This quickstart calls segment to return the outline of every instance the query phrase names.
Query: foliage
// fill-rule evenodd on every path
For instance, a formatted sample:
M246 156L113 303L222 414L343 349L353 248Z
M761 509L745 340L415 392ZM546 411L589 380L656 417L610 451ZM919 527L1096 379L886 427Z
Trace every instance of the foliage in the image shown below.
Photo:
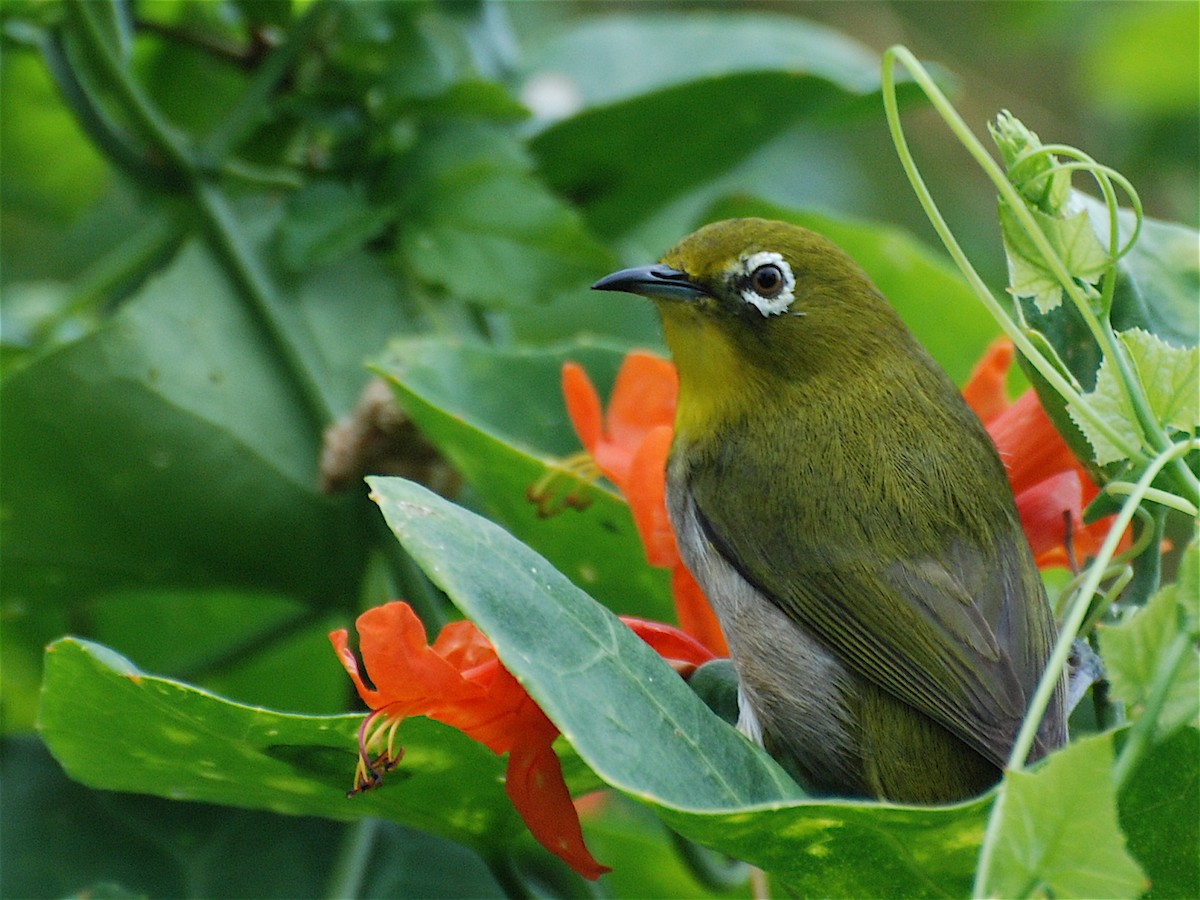
M350 798L362 711L325 636L367 607L404 596L431 629L466 614L563 735L556 744L572 794L610 789L582 803L585 834L616 896L746 895L746 860L798 895L1197 895L1198 804L1197 655L1195 230L1142 216L1135 185L1072 148L1042 143L1014 118L997 122L1003 166L986 156L924 69L901 50L881 61L853 40L778 9L574 15L575 7L463 3L12 1L3 6L3 307L0 311L4 780L0 894L21 895L583 895L584 883L532 840L503 789L504 761L457 730L417 715L397 735L406 755L384 788ZM651 311L633 299L588 296L587 284L624 262L644 262L699 220L763 212L824 230L865 266L919 337L960 383L1000 327L1010 333L1050 416L1104 488L1093 513L1119 516L1111 538L1079 573L1060 578L1064 657L1075 634L1091 636L1109 666L1112 698L1097 694L1093 722L1076 716L1077 741L1032 772L1018 755L1001 786L968 804L936 809L811 799L706 706L612 615L672 616L668 573L648 566L625 501L604 482L570 483L580 509L542 518L525 491L578 446L559 391L562 362L580 362L606 395L627 349L659 343ZM931 203L900 130L898 111L930 100L994 181L1015 304L997 302ZM884 106L907 170L964 277L938 254L827 184L887 183L853 168L867 130L883 135ZM390 385L410 421L389 434L388 453L331 475L324 430L356 409L372 371ZM1178 122L1177 90L1146 89L1157 122ZM372 478L373 503L357 481L363 472L400 472L453 494L449 501L406 479ZM1071 182L1078 167L1094 175L1102 199L1086 198ZM1132 520L1138 537L1118 556L1115 542ZM339 495L321 491L322 478L356 485Z

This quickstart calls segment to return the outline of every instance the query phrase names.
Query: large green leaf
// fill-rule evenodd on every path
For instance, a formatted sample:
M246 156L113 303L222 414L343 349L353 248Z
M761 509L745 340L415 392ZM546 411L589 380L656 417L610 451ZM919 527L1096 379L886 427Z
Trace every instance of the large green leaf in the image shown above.
M409 482L392 478L371 479L373 494L396 535L425 571L491 637L502 660L561 729L577 753L605 782L655 807L671 827L700 842L763 867L797 891L832 896L873 895L942 896L960 894L968 890L989 798L955 807L922 809L867 803L817 803L797 800L798 789L778 767L710 712L648 648L542 558L501 529Z
M563 476L557 489L565 493L575 488L590 504L583 510L565 508L555 516L544 519L526 497L527 489L545 475L547 465L581 449L566 415L561 386L561 362L569 359L581 363L605 395L624 354L614 345L583 341L545 349L499 348L434 338L395 340L375 368L394 383L403 406L428 438L460 469L491 514L584 588L619 612L664 619L672 615L667 571L649 568L626 504L610 490L597 484L581 485L571 476ZM519 400L514 397L514 385L520 385Z
M864 268L916 336L958 384L964 382L985 349L999 333L998 326L955 269L945 259L900 229L876 223L857 222L825 215L809 210L794 210L757 198L731 197L716 203L704 216L706 221L745 216L754 216L791 222L821 233L842 248Z
M879 59L867 49L831 30L790 16L689 13L605 17L578 25L530 52L527 72L565 80L587 105L581 113L543 128L530 145L549 184L580 202L589 221L601 234L621 234L665 202L723 172L803 118L834 121L881 109L879 98ZM629 147L653 147L653 152L629 153ZM902 96L908 100L908 85L901 85Z
M386 788L347 799L356 763L356 733L363 715L303 716L235 703L188 685L142 673L126 659L95 643L65 637L48 647L38 727L48 747L72 778L92 787L300 815L315 815L347 821L369 816L386 818L486 851L524 832L503 788L503 762L486 748L454 729L420 717L405 721L396 740L406 751L398 769L389 776Z
M316 493L319 423L307 414L290 373L212 254L199 244L188 244L168 267L98 331L35 360L6 380L2 388L6 433L0 451L5 527L5 594L60 599L112 589L167 584L175 586L243 585L326 602L353 589L362 561L360 531L351 507ZM348 409L362 381L361 358L400 321L375 268L359 256L322 271L295 292L288 322L308 372L333 410Z
M402 211L399 250L408 269L438 293L490 307L511 308L546 299L571 286L583 287L613 265L613 255L588 232L579 214L534 177L528 153L509 129L475 122L449 122L431 128L403 161L403 177L397 185Z

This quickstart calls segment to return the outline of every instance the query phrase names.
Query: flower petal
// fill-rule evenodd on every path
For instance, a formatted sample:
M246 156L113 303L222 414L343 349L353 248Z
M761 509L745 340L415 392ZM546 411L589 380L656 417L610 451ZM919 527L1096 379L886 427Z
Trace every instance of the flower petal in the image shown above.
M562 387L568 415L582 444L587 451L594 456L596 447L601 440L603 418L600 398L594 386L583 368L574 362L564 362L562 370Z
M355 654L348 646L348 633L346 629L338 629L329 633L329 638L341 663L351 678L361 699L374 709L379 705L377 692L366 686L362 679L359 671L358 660Z
M647 560L652 566L669 567L679 564L678 550L666 507L666 466L673 434L672 425L661 425L648 432L633 457L626 480L618 485L630 505L633 518L644 546Z
M393 707L404 714L417 714L438 703L481 696L483 692L480 687L465 680L454 666L441 657L428 645L424 625L406 602L392 602L368 610L358 617L356 624L359 635L360 652L368 675L376 689L359 695L373 708Z
M1006 391L1007 374L1014 357L1014 347L1008 338L999 338L991 344L975 367L962 391L963 398L985 425L1010 406Z
M450 623L444 626L432 646L433 651L443 658L459 672L464 673L469 669L497 659L494 648L490 641L474 623L467 620Z
M607 435L610 440L621 445L636 445L651 428L673 424L678 392L678 377L673 362L642 350L628 353L616 378L607 413Z
M647 644L666 660L687 663L693 666L697 666L716 658L716 654L694 637L680 628L663 623L632 617L621 617L621 621L625 624Z
M1040 404L1034 391L1030 388L1011 406L988 423L987 430L998 450L1006 468L1014 493L1018 495L1047 479L1069 470L1081 471L1073 453L1059 434Z
M1082 484L1078 473L1072 469L1046 479L1016 496L1017 507L1026 536L1035 555L1039 560L1051 551L1058 551L1053 558L1066 560L1065 539L1082 528Z
M684 631L693 636L718 657L729 657L729 649L716 614L693 575L683 564L679 562L672 571L672 586L677 619Z
M564 779L560 762L549 742L530 740L521 742L513 749L507 765L505 788L516 809L535 838L548 850L558 856L580 875L592 880L611 870L597 862L584 843L580 821Z

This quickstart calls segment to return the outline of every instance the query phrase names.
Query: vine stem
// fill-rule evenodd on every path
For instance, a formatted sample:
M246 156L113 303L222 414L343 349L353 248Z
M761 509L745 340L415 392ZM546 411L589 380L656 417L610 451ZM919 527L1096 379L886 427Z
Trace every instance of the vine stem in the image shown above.
M1152 460L1134 486L1113 523L1071 605L1052 654L1041 679L1008 760L1006 771L1018 770L1023 766L1045 711L1067 664L1072 645L1087 614L1091 601L1125 531L1139 508L1153 480L1168 463L1193 449L1200 448L1200 439L1173 445ZM1001 782L989 819L980 855L973 892L975 898L985 897L996 844L999 839L1000 823L1006 799L1005 783ZM1127 769L1133 765L1132 761L1126 764Z
M1045 380L1097 430L1131 459L1145 465L1148 455L1095 411L1070 381L1040 352L994 297L953 235L917 167L900 123L895 84L895 64L900 61L925 93L954 135L985 172L1028 232L1030 237L1075 302L1086 307L1087 303L1000 167L973 134L926 71L907 48L897 45L888 49L883 56L882 81L885 111L895 148L916 195L932 225L969 284L1014 344Z

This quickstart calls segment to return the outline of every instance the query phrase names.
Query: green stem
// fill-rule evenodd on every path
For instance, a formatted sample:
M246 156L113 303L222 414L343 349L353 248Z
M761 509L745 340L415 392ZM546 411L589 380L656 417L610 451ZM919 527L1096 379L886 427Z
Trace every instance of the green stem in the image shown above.
M1058 681L1070 655L1072 643L1076 638L1100 583L1122 537L1144 499L1145 492L1158 474L1171 460L1189 449L1189 444L1178 444L1154 459L1142 474L1117 515L1092 563L1064 622L1053 653L1031 702L1029 711L1009 757L1007 768L1015 770L1022 767L1035 738L1040 721L1057 686ZM1200 446L1200 441L1192 441L1191 445Z
M69 0L68 8L80 26L79 32L86 42L88 51L99 65L107 87L111 90L142 136L162 156L169 167L183 173L192 171L192 162L177 131L160 115L138 86L128 75L121 61L108 41L98 18L99 4L85 0Z
M216 249L240 287L241 292L285 367L290 372L317 427L321 428L335 417L333 410L298 344L292 339L283 315L283 304L273 281L266 271L258 254L246 235L226 196L216 185L198 177L193 182L195 200Z
M1128 591L1124 596L1127 602L1140 605L1146 602L1161 586L1162 555L1159 551L1165 534L1166 517L1167 509L1162 506L1156 505L1144 510L1135 529L1137 543L1148 545L1153 551L1138 556L1133 559L1133 577Z
M1177 511L1194 518L1200 515L1200 510L1184 498L1169 492L1154 488L1149 488L1144 493L1145 499ZM1117 495L1129 495L1135 488L1134 483L1123 481L1110 481L1105 486L1105 491L1110 494Z
M73 63L61 31L56 30L50 33L38 33L37 45L49 72L67 105L84 131L110 160L136 182L162 185L166 180L161 169L151 164L147 156L111 118L97 99L97 93L84 68Z
M1080 295L1077 287L1055 256L1052 249L1003 171L973 134L912 53L902 46L894 46L884 53L882 79L885 110L894 144L903 167L928 218L969 284L1014 344L1048 383L1094 427L1131 459L1144 464L1149 457L1120 431L1096 412L1077 390L1033 344L994 297L958 243L937 206L917 167L900 123L894 73L895 64L899 60L926 94L934 107L963 146L981 167L1030 233L1030 237L1073 296Z
M367 871L381 825L379 819L365 818L348 825L344 830L333 870L324 895L333 900L345 900L363 895Z

